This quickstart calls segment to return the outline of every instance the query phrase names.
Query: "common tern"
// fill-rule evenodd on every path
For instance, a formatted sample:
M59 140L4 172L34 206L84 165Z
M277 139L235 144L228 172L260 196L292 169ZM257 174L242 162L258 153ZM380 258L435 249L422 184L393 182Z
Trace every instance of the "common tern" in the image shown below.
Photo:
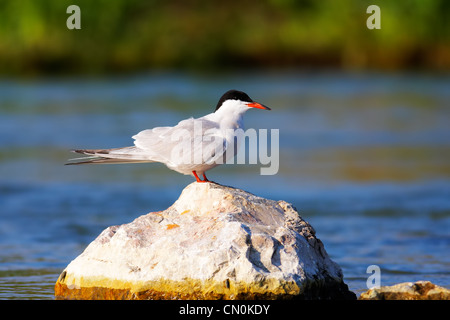
M223 94L218 102L214 112L199 118L191 118L181 121L173 127L160 127L144 130L133 136L135 146L107 149L78 149L72 151L89 156L70 160L68 165L81 164L106 164L129 163L159 162L164 164L170 169L186 175L193 175L197 182L210 182L206 177L205 172L223 163L228 159L235 156L243 136L234 134L239 129L244 130L243 116L246 111L253 108L268 110L272 110L264 105L254 101L244 92L236 90L230 90ZM198 177L202 174L203 180Z

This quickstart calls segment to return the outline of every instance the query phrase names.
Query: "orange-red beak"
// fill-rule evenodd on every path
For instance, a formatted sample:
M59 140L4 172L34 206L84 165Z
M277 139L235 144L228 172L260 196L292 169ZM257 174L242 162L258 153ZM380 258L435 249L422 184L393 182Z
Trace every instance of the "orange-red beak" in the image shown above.
M249 107L256 108L266 110L271 110L270 108L259 103L255 102L251 102L246 105Z

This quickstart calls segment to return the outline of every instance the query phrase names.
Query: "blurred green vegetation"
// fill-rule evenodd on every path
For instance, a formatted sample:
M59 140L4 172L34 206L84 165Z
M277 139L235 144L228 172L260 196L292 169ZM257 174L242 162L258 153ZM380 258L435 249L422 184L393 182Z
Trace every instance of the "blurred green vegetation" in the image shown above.
M215 1L193 0L1 0L0 5L0 75L26 75L80 73L92 74L130 72L157 69L221 70L236 67L316 67L352 69L427 69L448 71L450 67L450 0L410 0L406 1L366 0L272 0L268 1L240 0ZM66 10L71 3L81 7L81 30L69 30L66 26L67 15ZM381 30L366 29L367 6L375 4L381 8Z

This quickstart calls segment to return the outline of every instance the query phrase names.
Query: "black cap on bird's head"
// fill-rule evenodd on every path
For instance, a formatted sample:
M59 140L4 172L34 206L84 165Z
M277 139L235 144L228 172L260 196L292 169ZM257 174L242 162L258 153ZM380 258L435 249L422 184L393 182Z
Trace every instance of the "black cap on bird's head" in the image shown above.
M236 100L244 102L247 102L247 106L250 107L268 110L272 110L271 109L259 103L255 102L244 92L236 90L230 90L223 94L218 103L215 110L216 111L220 108L225 101L230 100Z

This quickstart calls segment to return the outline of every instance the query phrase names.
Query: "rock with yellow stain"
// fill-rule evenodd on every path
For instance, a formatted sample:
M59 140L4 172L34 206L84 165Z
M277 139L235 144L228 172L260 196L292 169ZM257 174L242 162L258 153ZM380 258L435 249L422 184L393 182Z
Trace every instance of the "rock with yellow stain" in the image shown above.
M418 281L414 283L410 282L401 283L390 286L385 286L378 288L374 288L362 293L358 300L450 300L450 290L446 288L438 286L428 281Z
M177 201L165 211L146 214L127 224L107 228L62 272L55 286L55 296L59 299L293 299L356 299L355 294L349 291L343 280L342 272L339 266L329 258L321 241L315 235L315 230L302 218L290 203L265 199L241 190L212 183L194 183L186 187Z

